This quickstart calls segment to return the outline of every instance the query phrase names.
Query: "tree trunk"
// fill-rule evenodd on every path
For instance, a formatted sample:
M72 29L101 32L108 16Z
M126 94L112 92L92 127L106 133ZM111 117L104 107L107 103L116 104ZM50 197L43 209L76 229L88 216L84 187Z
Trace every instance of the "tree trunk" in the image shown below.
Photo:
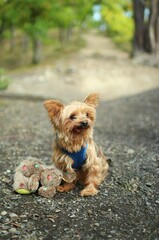
M150 48L151 56L151 60L154 64L153 65L159 66L159 0L151 0L150 5L150 11L149 26L149 38Z
M16 44L16 37L15 30L15 26L12 24L10 27L10 52L13 52Z
M158 4L158 14L155 27L156 31L155 30L156 34L155 32L156 38L156 56L157 66L159 66L159 2Z
M144 49L144 9L145 7L143 1L137 0L133 0L134 16L135 27L134 36L133 53L134 56L138 51L143 51Z
M42 52L41 45L42 45L40 40L36 38L32 38L32 42L33 50L32 62L33 64L37 64L41 62L42 58Z
M6 25L5 18L2 14L1 18L0 27L0 41L1 43L3 39L3 35Z
M65 29L61 28L59 28L58 31L58 37L62 47L64 46L65 40Z
M71 41L72 37L72 27L68 27L66 30L66 39L68 42Z
M77 30L77 42L80 42L83 30L82 23L80 23Z
M150 7L151 11L149 12L151 12L149 20L149 33L150 45L151 51L152 53L156 52L157 48L157 43L158 37L157 37L159 29L157 29L159 26L157 26L158 24L157 25L158 19L158 5L159 1L157 0L151 0L151 4Z
M134 20L135 26L134 39L133 52L133 56L139 56L141 60L140 60L142 63L142 56L143 58L143 63L146 62L146 64L153 66L159 66L159 0L152 0L148 1L140 0L133 0L134 6ZM144 19L144 12L147 7L151 13L148 16L148 20ZM144 5L144 3L150 4L148 5Z
M25 36L22 36L22 44L21 42L22 46L22 51L23 53L27 52L27 51L29 47L29 37L27 35L23 35Z

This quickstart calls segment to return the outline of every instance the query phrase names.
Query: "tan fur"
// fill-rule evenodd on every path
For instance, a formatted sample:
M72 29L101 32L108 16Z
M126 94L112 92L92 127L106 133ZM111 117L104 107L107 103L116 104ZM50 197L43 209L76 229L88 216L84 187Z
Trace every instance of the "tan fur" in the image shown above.
M93 140L93 127L96 117L96 108L98 104L99 100L99 95L95 94L91 94L82 102L75 101L65 107L61 102L55 100L51 100L45 101L44 105L48 112L50 120L53 125L55 133L55 138L53 160L56 166L61 169L64 173L67 172L72 175L72 181L69 177L69 182L65 178L66 183L58 187L58 190L62 192L64 191L68 191L74 188L76 182L79 181L84 185L84 189L80 192L81 196L92 196L98 193L97 189L102 182L105 178L107 174L108 170L108 164L105 157L101 151L97 152L95 144ZM86 163L82 167L82 169L76 171L72 168L73 160L62 151L61 148L65 149L70 152L76 152L80 150L82 146L85 146L88 142L87 156ZM87 128L81 128L81 122L87 122L88 126Z

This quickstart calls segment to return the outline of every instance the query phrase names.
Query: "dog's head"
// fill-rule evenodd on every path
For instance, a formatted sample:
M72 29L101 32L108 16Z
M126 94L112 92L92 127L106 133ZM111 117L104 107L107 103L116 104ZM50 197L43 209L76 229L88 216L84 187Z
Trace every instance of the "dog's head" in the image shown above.
M91 94L82 102L75 101L70 104L65 106L60 102L56 100L49 100L45 101L44 105L48 112L51 121L55 129L66 136L67 136L75 138L80 136L83 137L89 137L89 136L92 132L93 125L95 121L96 115L96 108L98 104L99 98L98 94L93 93L95 94Z

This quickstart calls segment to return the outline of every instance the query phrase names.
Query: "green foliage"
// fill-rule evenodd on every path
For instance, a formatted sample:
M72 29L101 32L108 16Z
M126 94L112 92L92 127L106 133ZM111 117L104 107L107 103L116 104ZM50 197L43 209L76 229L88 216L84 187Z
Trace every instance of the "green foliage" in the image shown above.
M19 21L18 26L27 34L32 38L40 38L42 39L46 37L49 26L49 20L47 16L47 11L48 13L51 7L49 1L41 0L22 0L24 1L15 0L15 7L19 14Z
M41 20L36 21L34 24L32 24L28 22L24 23L23 28L24 32L28 35L33 38L36 38L45 39L47 35L48 26L46 22Z
M55 25L54 26L61 28L68 28L71 26L81 26L82 23L86 20L87 16L91 13L94 0L75 0L77 1L71 0L66 0L64 1L55 1L53 5L52 3L52 8L50 12L50 18L53 22L51 23Z
M50 16L50 18L52 21L53 26L65 29L73 25L75 17L75 13L73 8L72 7L67 5L63 5L57 2L54 6L53 4L52 10Z
M3 26L5 29L5 31L13 25L18 28L24 31L28 35L32 38L38 37L44 39L47 35L49 29L53 27L64 29L74 26L81 26L87 17L87 15L91 13L94 0L79 0L73 1L75 0L58 0L60 1L52 0L18 0L8 1L0 0L0 31Z
M0 68L0 90L3 90L7 88L9 84L10 80L6 75L4 69Z
M14 51L16 48L17 42L22 43L22 35L27 36L29 40L28 46L32 45L32 53L33 60L35 56L39 59L38 62L41 60L40 55L40 47L42 43L50 42L54 43L53 39L50 38L50 31L56 31L58 35L54 36L63 48L70 42L76 40L80 38L81 31L83 24L86 20L88 15L92 12L92 6L95 0L57 0L0 0L0 39L1 43L7 46L11 45L10 46L10 50ZM21 52L23 51L22 44L19 44L18 47ZM19 37L18 42L16 38L17 32ZM7 44L4 44L6 40Z
M129 16L126 15L126 11L130 11L131 10L131 6L130 1L116 0L118 1L111 1L105 0L104 3L102 10L102 15L104 20L106 24L106 29L107 33L113 40L116 43L122 48L126 50L127 50L127 47L130 43L132 39L134 26L133 21L133 19Z
M88 16L88 15L92 14L92 8L95 1L93 0L78 0L77 2L76 0L76 5L75 9L76 13L77 23L80 25L85 21Z

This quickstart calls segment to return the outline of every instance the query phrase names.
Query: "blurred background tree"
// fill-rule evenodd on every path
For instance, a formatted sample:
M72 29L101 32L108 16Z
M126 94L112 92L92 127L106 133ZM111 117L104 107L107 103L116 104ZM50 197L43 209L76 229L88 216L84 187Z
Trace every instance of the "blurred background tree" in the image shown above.
M104 0L102 2L102 13L103 19L106 24L106 32L112 39L117 45L123 49L131 52L133 57L135 57L144 53L149 53L148 57L150 58L151 64L159 65L159 0L118 0L114 1Z
M133 37L134 25L132 16L133 12L132 11L132 4L131 0L118 0L114 1L104 0L102 2L103 7L102 8L102 15L106 25L106 32L113 40L118 46L125 50L130 51L131 47L131 42Z
M93 26L105 32L107 36L111 37L114 42L122 49L132 53L134 57L139 54L145 52L156 57L159 55L159 0L118 0L114 1L104 0L75 0L18 0L0 0L0 40L1 50L0 62L4 67L9 65L13 67L18 66L21 64L26 64L30 61L35 64L39 63L46 56L47 59L47 51L54 56L57 45L59 51L62 47L62 51L72 44L78 48L82 34L82 28L88 29ZM101 16L98 20L98 25L93 16L94 6L99 6L98 13ZM48 50L45 47L49 45ZM44 53L41 51L44 47ZM17 62L19 58L19 64Z
M68 43L69 41L73 39L73 34L78 36L77 39L78 41L82 32L83 24L89 14L92 15L92 6L94 1L80 0L72 1L74 0L58 0L60 1L52 0L0 0L0 36L1 46L8 47L8 41L10 38L10 45L9 50L15 50L18 45L18 49L22 45L21 54L24 54L23 50L27 50L30 43L32 44L32 63L39 63L42 59L42 43L47 41L52 38L51 33L59 40L62 47ZM22 40L22 44L19 45L20 37ZM56 36L56 31L58 33ZM55 41L53 39L52 43Z
M133 0L134 17L135 27L134 37L133 52L134 55L139 54L141 54L141 52L147 52L153 54L155 58L157 54L158 56L159 54L159 0Z
M18 13L19 18L18 27L30 38L32 45L32 53L33 51L32 59L32 63L36 64L40 62L42 58L41 41L47 36L47 32L49 27L49 19L47 15L50 10L51 6L51 1L39 0L24 0L22 1L17 0L13 1L12 0L12 5L14 1L14 7L19 14Z

